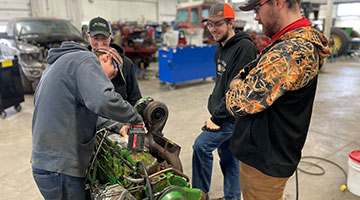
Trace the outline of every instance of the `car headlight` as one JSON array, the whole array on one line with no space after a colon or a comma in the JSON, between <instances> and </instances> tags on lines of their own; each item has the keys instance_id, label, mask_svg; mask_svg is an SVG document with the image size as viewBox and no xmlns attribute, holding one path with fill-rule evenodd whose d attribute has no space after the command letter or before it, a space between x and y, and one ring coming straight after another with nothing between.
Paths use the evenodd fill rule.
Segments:
<instances>
[{"instance_id":1,"label":"car headlight","mask_svg":"<svg viewBox=\"0 0 360 200\"><path fill-rule=\"evenodd\" d=\"M39 61L40 55L39 53L22 53L21 52L20 57L23 62L28 62Z\"/></svg>"},{"instance_id":2,"label":"car headlight","mask_svg":"<svg viewBox=\"0 0 360 200\"><path fill-rule=\"evenodd\" d=\"M33 45L21 42L17 45L20 52L20 57L21 61L30 64L28 63L39 61L40 59L40 48L37 47Z\"/></svg>"},{"instance_id":3,"label":"car headlight","mask_svg":"<svg viewBox=\"0 0 360 200\"><path fill-rule=\"evenodd\" d=\"M21 54L37 53L39 54L40 53L40 49L37 47L33 45L25 43L18 43L18 45L17 45L19 49Z\"/></svg>"}]
</instances>

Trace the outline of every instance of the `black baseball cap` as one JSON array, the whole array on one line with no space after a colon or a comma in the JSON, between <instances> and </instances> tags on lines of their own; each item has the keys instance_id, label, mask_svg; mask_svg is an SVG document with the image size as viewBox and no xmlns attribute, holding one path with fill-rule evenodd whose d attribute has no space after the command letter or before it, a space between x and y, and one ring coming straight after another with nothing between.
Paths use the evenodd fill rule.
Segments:
<instances>
[{"instance_id":1,"label":"black baseball cap","mask_svg":"<svg viewBox=\"0 0 360 200\"><path fill-rule=\"evenodd\" d=\"M239 9L243 11L248 11L253 10L256 5L263 0L247 0L246 2L240 5Z\"/></svg>"},{"instance_id":2,"label":"black baseball cap","mask_svg":"<svg viewBox=\"0 0 360 200\"><path fill-rule=\"evenodd\" d=\"M100 17L96 17L96 18L91 19L89 23L88 32L90 35L90 37L92 37L98 34L101 34L105 36L105 37L109 37L111 33L111 27L109 23L106 19Z\"/></svg>"}]
</instances>

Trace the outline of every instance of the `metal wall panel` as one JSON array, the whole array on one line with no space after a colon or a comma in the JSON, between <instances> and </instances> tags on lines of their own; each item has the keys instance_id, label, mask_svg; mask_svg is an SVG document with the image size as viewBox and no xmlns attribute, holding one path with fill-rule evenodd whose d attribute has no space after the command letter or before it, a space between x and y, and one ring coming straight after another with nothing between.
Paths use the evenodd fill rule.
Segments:
<instances>
[{"instance_id":1,"label":"metal wall panel","mask_svg":"<svg viewBox=\"0 0 360 200\"><path fill-rule=\"evenodd\" d=\"M84 15L83 20L85 21L97 16L101 16L111 21L117 20L122 21L140 21L144 22L151 21L158 21L158 5L157 1L133 0L94 0L91 2L87 0L82 0L83 10Z\"/></svg>"},{"instance_id":2,"label":"metal wall panel","mask_svg":"<svg viewBox=\"0 0 360 200\"><path fill-rule=\"evenodd\" d=\"M0 31L4 31L6 25L10 19L18 17L27 17L31 16L31 13L29 0L0 0L0 6L1 4L0 11Z\"/></svg>"}]
</instances>

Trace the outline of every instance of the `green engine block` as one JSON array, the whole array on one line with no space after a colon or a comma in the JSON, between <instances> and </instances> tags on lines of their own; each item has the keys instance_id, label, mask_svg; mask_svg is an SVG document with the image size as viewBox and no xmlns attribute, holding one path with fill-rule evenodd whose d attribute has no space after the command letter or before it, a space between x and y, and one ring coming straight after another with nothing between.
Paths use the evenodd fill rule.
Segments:
<instances>
[{"instance_id":1,"label":"green engine block","mask_svg":"<svg viewBox=\"0 0 360 200\"><path fill-rule=\"evenodd\" d=\"M121 141L120 135L105 129L97 132L97 137L95 159L88 171L87 181L86 185L90 196L94 199L102 200L109 199L155 199L159 200L182 199L196 200L197 199L206 199L206 196L200 189L190 188L189 178L180 171L169 165L167 161L160 158L158 159L148 152L144 151L130 151L126 148L122 147L118 141Z\"/></svg>"}]
</instances>

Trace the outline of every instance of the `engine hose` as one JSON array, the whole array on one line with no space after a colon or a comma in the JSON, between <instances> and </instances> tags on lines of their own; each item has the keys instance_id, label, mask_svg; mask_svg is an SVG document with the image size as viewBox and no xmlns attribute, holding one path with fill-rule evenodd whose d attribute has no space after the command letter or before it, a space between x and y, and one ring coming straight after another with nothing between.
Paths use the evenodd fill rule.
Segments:
<instances>
[{"instance_id":1,"label":"engine hose","mask_svg":"<svg viewBox=\"0 0 360 200\"><path fill-rule=\"evenodd\" d=\"M150 181L146 168L142 161L137 161L135 166L136 166L137 169L138 165L141 165L142 168L144 173L144 179L145 179L149 194L149 200L153 200L153 195Z\"/></svg>"},{"instance_id":2,"label":"engine hose","mask_svg":"<svg viewBox=\"0 0 360 200\"><path fill-rule=\"evenodd\" d=\"M110 132L105 129L100 129L102 130L99 130L96 134L103 132L102 138L100 142L97 150L96 151L95 155L93 157L90 167L89 166L88 171L85 178L84 183L85 185L89 177L90 173L90 172L93 168L95 162L97 158L97 156L105 139L106 138L108 133Z\"/></svg>"},{"instance_id":3,"label":"engine hose","mask_svg":"<svg viewBox=\"0 0 360 200\"><path fill-rule=\"evenodd\" d=\"M163 170L162 170L152 174L149 177L149 179L153 178L161 174L168 172L172 172L176 175L180 176L186 179L187 182L189 182L190 178L178 170L174 168L168 168ZM144 181L144 179L142 178L134 178L124 175L123 177L132 183L138 184L142 184Z\"/></svg>"}]
</instances>

